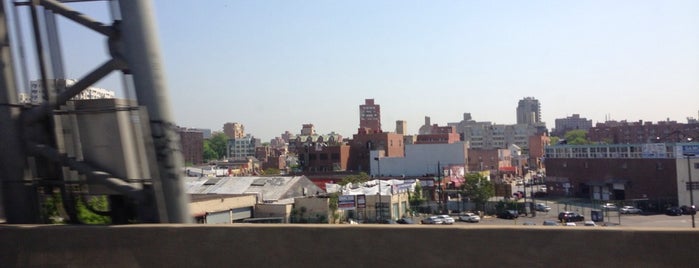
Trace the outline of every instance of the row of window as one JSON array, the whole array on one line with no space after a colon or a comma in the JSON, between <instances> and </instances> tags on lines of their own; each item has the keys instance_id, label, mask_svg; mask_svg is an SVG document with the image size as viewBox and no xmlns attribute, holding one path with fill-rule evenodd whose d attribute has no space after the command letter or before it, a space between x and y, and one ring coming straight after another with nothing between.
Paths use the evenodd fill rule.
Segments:
<instances>
[{"instance_id":1,"label":"row of window","mask_svg":"<svg viewBox=\"0 0 699 268\"><path fill-rule=\"evenodd\" d=\"M320 153L318 154L308 154L307 156L309 160L309 161L320 160L327 160L330 158L330 160L339 160L340 158L340 154L338 153L331 153L329 157L329 154L327 153ZM305 158L306 156L305 154L301 154L300 156L301 158Z\"/></svg>"}]
</instances>

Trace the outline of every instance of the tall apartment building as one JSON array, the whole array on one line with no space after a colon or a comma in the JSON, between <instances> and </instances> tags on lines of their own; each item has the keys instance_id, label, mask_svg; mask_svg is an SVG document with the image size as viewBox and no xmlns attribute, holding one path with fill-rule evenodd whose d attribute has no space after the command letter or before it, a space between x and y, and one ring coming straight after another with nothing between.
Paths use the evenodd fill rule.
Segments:
<instances>
[{"instance_id":1,"label":"tall apartment building","mask_svg":"<svg viewBox=\"0 0 699 268\"><path fill-rule=\"evenodd\" d=\"M243 124L233 122L229 122L224 124L223 129L225 135L230 139L240 139L244 137L245 137L245 133Z\"/></svg>"},{"instance_id":2,"label":"tall apartment building","mask_svg":"<svg viewBox=\"0 0 699 268\"><path fill-rule=\"evenodd\" d=\"M90 86L72 98L71 100L104 99L112 99L116 97L114 91ZM43 102L44 98L43 86L41 80L30 81L29 103L38 104ZM59 92L75 84L78 80L70 79L50 79L46 81L50 88L58 89Z\"/></svg>"},{"instance_id":3,"label":"tall apartment building","mask_svg":"<svg viewBox=\"0 0 699 268\"><path fill-rule=\"evenodd\" d=\"M380 127L380 106L375 104L373 99L366 99L364 104L360 106L360 126L357 134L353 135L352 139L349 143L351 156L348 160L348 169L369 172L372 159L370 158L371 151L377 150L382 151L378 154L382 157L401 157L405 154L404 150L403 135L390 132L383 132Z\"/></svg>"},{"instance_id":4,"label":"tall apartment building","mask_svg":"<svg viewBox=\"0 0 699 268\"><path fill-rule=\"evenodd\" d=\"M303 136L308 136L317 135L313 124L304 124L302 125L301 134Z\"/></svg>"},{"instance_id":5,"label":"tall apartment building","mask_svg":"<svg viewBox=\"0 0 699 268\"><path fill-rule=\"evenodd\" d=\"M592 126L592 121L585 118L581 118L579 114L573 114L573 115L565 118L555 119L555 128L552 132L552 136L557 136L561 137L567 132L573 130L583 130L588 131Z\"/></svg>"},{"instance_id":6,"label":"tall apartment building","mask_svg":"<svg viewBox=\"0 0 699 268\"><path fill-rule=\"evenodd\" d=\"M255 148L261 146L261 141L249 134L241 138L228 139L227 154L229 159L234 161L238 161L247 159L247 157L255 157Z\"/></svg>"},{"instance_id":7,"label":"tall apartment building","mask_svg":"<svg viewBox=\"0 0 699 268\"><path fill-rule=\"evenodd\" d=\"M598 123L588 131L588 138L590 141L616 144L637 143L687 142L699 140L699 123L692 123L684 124L673 121L661 121L656 123L639 121L637 122L629 122L625 121L609 121L602 123Z\"/></svg>"},{"instance_id":8,"label":"tall apartment building","mask_svg":"<svg viewBox=\"0 0 699 268\"><path fill-rule=\"evenodd\" d=\"M516 111L517 119L517 124L536 124L541 122L541 109L540 104L538 100L532 97L527 97L519 101Z\"/></svg>"},{"instance_id":9,"label":"tall apartment building","mask_svg":"<svg viewBox=\"0 0 699 268\"><path fill-rule=\"evenodd\" d=\"M360 123L360 129L365 129L359 131L370 133L381 133L381 119L380 105L375 104L374 99L365 99L365 104L360 105L359 109Z\"/></svg>"}]
</instances>

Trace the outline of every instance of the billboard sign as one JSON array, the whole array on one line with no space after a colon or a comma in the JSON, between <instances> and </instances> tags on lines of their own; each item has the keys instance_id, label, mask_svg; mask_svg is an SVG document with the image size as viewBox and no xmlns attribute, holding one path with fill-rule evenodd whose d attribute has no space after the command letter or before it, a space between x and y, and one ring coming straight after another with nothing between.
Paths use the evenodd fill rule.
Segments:
<instances>
[{"instance_id":1,"label":"billboard sign","mask_svg":"<svg viewBox=\"0 0 699 268\"><path fill-rule=\"evenodd\" d=\"M342 195L338 197L338 209L343 210L352 210L356 208L355 196L353 195Z\"/></svg>"},{"instance_id":2,"label":"billboard sign","mask_svg":"<svg viewBox=\"0 0 699 268\"><path fill-rule=\"evenodd\" d=\"M356 196L357 204L357 208L366 208L366 195L358 195Z\"/></svg>"},{"instance_id":3,"label":"billboard sign","mask_svg":"<svg viewBox=\"0 0 699 268\"><path fill-rule=\"evenodd\" d=\"M679 152L677 156L680 157L684 157L684 154L694 154L695 156L699 156L699 144L692 144L690 145L681 145Z\"/></svg>"}]
</instances>

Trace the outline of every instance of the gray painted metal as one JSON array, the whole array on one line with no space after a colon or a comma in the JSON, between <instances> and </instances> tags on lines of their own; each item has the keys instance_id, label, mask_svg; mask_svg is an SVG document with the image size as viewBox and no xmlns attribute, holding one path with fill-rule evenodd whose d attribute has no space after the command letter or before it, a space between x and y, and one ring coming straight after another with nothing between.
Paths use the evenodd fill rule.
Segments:
<instances>
[{"instance_id":1,"label":"gray painted metal","mask_svg":"<svg viewBox=\"0 0 699 268\"><path fill-rule=\"evenodd\" d=\"M0 217L4 216L7 222L12 224L23 223L40 223L39 211L36 192L30 181L25 163L25 153L23 149L19 130L18 119L20 115L20 110L14 77L5 9L5 1L1 1L0 6L0 127L0 164L0 193L3 203L4 211L0 211Z\"/></svg>"},{"instance_id":2,"label":"gray painted metal","mask_svg":"<svg viewBox=\"0 0 699 268\"><path fill-rule=\"evenodd\" d=\"M158 43L152 15L152 1L138 0L121 0L119 4L123 20L121 24L124 59L133 78L136 93L139 104L147 109L157 164L152 167L156 198L165 202L165 218L161 218L160 222L181 223L189 223L193 221L188 208L188 198L184 190L183 171L184 162L180 147L179 136L170 112L169 100L163 75Z\"/></svg>"},{"instance_id":3,"label":"gray painted metal","mask_svg":"<svg viewBox=\"0 0 699 268\"><path fill-rule=\"evenodd\" d=\"M231 213L230 209L225 211L213 212L206 213L206 223L209 224L227 224L232 223L231 217Z\"/></svg>"},{"instance_id":4,"label":"gray painted metal","mask_svg":"<svg viewBox=\"0 0 699 268\"><path fill-rule=\"evenodd\" d=\"M233 221L245 219L252 218L252 211L253 211L252 207L246 207L242 208L235 208L231 209L231 217Z\"/></svg>"}]
</instances>

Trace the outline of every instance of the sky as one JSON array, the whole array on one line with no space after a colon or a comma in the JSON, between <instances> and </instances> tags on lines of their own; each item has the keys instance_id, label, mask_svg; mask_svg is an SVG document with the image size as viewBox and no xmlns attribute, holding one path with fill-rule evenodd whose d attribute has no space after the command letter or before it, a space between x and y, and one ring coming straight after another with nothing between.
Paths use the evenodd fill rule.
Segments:
<instances>
[{"instance_id":1,"label":"sky","mask_svg":"<svg viewBox=\"0 0 699 268\"><path fill-rule=\"evenodd\" d=\"M359 128L359 105L370 98L380 105L383 131L395 131L395 120L406 120L409 134L415 134L428 115L432 124L444 125L462 120L464 113L471 113L474 120L505 124L516 123L516 105L521 98L534 97L541 102L542 120L552 129L556 119L578 114L597 123L606 119L653 122L671 120L686 123L686 117L699 117L699 15L699 1L592 1L413 1L409 0L375 1L225 1L178 1L154 0L153 7L165 77L175 123L181 126L221 131L225 122L243 123L247 133L266 141L286 131L299 134L302 125L312 123L319 134L335 132L350 138ZM104 38L61 20L61 39L68 76L79 77L107 59ZM70 6L108 22L110 17L105 3L70 4ZM97 85L114 90L122 97L129 94L120 91L119 75L114 74Z\"/></svg>"}]
</instances>

